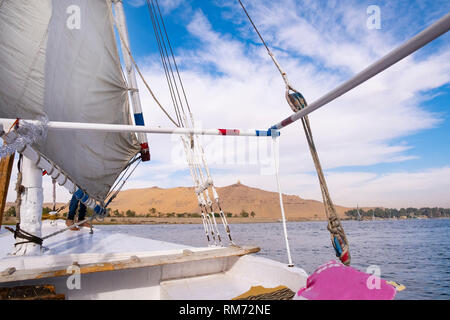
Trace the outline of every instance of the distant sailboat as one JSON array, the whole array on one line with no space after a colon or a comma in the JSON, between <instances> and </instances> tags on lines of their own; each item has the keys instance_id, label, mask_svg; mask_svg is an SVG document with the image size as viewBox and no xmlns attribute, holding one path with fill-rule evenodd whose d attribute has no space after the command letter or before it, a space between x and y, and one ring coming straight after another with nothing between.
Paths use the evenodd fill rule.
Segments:
<instances>
[{"instance_id":1,"label":"distant sailboat","mask_svg":"<svg viewBox=\"0 0 450 320\"><path fill-rule=\"evenodd\" d=\"M361 221L362 219L361 215L360 214L359 207L357 204L357 211L358 217L358 221Z\"/></svg>"}]
</instances>

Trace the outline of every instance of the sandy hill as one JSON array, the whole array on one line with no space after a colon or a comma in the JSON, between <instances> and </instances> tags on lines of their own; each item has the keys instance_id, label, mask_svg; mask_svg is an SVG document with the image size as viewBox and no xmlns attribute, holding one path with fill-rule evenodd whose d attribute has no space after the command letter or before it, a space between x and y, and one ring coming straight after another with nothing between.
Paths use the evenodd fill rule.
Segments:
<instances>
[{"instance_id":1,"label":"sandy hill","mask_svg":"<svg viewBox=\"0 0 450 320\"><path fill-rule=\"evenodd\" d=\"M199 212L196 196L192 187L181 187L166 189L155 187L142 189L131 189L120 192L116 199L112 202L110 206L112 210L125 211L129 209L134 211L139 215L144 215L148 213L151 208L155 208L157 212L168 213L172 212L179 213L194 213ZM255 211L256 217L265 218L277 218L281 216L279 202L278 193L272 192L250 187L238 183L229 186L216 188L221 200L221 205L224 212L230 212L234 214L238 214L243 210L248 212ZM287 218L296 219L325 219L325 214L323 205L320 201L302 199L298 196L292 195L283 195L283 199ZM339 216L344 216L344 212L350 208L336 206Z\"/></svg>"}]
</instances>

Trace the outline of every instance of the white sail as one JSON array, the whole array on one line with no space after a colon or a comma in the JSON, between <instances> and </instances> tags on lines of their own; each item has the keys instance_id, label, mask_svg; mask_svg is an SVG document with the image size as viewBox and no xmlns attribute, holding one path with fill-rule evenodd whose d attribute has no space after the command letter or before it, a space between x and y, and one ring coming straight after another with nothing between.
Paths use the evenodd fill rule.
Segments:
<instances>
[{"instance_id":1,"label":"white sail","mask_svg":"<svg viewBox=\"0 0 450 320\"><path fill-rule=\"evenodd\" d=\"M127 86L122 73L114 33L109 0L2 0L0 6L0 117L13 118L38 119L43 116L54 121L60 121L117 124L132 124L130 116ZM35 146L38 151L57 165L94 199L103 200L121 171L140 150L139 145L134 134L81 131L49 131L46 139Z\"/></svg>"}]
</instances>

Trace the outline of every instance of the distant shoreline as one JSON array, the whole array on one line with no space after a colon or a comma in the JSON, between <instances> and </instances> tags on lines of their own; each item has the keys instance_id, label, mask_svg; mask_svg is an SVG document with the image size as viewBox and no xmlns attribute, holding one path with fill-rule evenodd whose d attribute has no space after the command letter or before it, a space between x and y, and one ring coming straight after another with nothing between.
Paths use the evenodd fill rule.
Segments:
<instances>
[{"instance_id":1,"label":"distant shoreline","mask_svg":"<svg viewBox=\"0 0 450 320\"><path fill-rule=\"evenodd\" d=\"M201 224L202 222L201 218L197 218L163 217L159 218L153 217L107 217L102 221L98 221L94 220L94 225L150 225L179 224ZM229 224L265 223L270 223L281 222L281 218L255 218L231 217L226 219ZM383 221L387 220L396 221L417 220L440 219L447 219L444 217L442 218L416 218L400 219L376 218L375 221ZM298 219L288 219L287 222L311 222L318 221L325 222L328 220L320 219L296 218ZM4 219L2 225L16 225L15 218ZM354 219L341 218L342 221L358 221ZM216 217L217 223L221 223L221 219ZM365 219L364 221L374 221L371 219ZM62 216L60 219L64 219Z\"/></svg>"},{"instance_id":2,"label":"distant shoreline","mask_svg":"<svg viewBox=\"0 0 450 320\"><path fill-rule=\"evenodd\" d=\"M167 224L202 224L202 218L189 218L169 217L159 218L135 217L131 218L127 217L108 217L102 222L95 221L94 224L105 225L126 225ZM281 218L257 218L231 217L226 219L229 224L240 224L263 223L272 223L281 222ZM326 222L326 219L294 218L290 219L287 219L287 222ZM374 221L383 221L387 220L398 221L412 220L445 219L443 218L417 218L399 219L377 218ZM353 219L341 218L342 221L357 221ZM216 218L217 224L221 223L220 218ZM364 221L372 221L372 219L361 220Z\"/></svg>"}]
</instances>

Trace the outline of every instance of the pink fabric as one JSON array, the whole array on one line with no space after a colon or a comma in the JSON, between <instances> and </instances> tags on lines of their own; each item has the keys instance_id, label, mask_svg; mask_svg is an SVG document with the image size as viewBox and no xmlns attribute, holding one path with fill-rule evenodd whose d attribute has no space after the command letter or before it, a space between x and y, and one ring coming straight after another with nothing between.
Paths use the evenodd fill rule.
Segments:
<instances>
[{"instance_id":1,"label":"pink fabric","mask_svg":"<svg viewBox=\"0 0 450 320\"><path fill-rule=\"evenodd\" d=\"M302 297L311 300L391 300L395 297L396 289L385 281L373 275L361 272L350 267L345 266L333 260L316 269L312 275L308 277L306 288L300 289L297 294L297 299Z\"/></svg>"}]
</instances>

